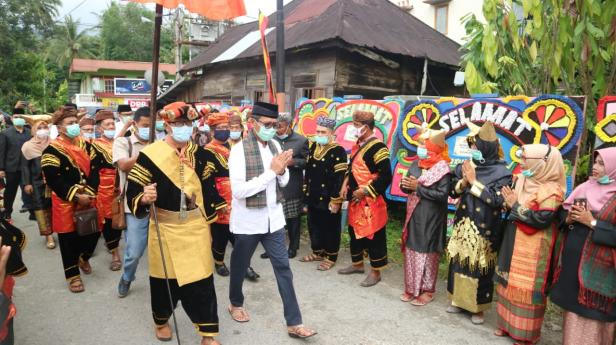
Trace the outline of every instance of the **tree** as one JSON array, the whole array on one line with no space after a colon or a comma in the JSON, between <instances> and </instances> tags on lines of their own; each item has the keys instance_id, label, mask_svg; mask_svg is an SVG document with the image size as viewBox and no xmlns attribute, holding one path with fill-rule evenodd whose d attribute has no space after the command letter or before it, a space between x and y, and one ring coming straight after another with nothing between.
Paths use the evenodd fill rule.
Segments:
<instances>
[{"instance_id":1,"label":"tree","mask_svg":"<svg viewBox=\"0 0 616 345\"><path fill-rule=\"evenodd\" d=\"M44 41L51 35L58 6L61 4L60 0L0 0L0 46L2 50L2 55L0 59L0 107L6 110L11 109L18 99L40 98L44 92L42 80L45 73L45 65L41 53Z\"/></svg>"},{"instance_id":2,"label":"tree","mask_svg":"<svg viewBox=\"0 0 616 345\"><path fill-rule=\"evenodd\" d=\"M471 93L486 93L497 92L502 95L524 94L533 95L544 93L565 93L569 95L586 94L590 115L595 113L598 98L616 91L616 0L484 0L483 11L486 23L481 23L472 15L466 18L467 41L463 46L464 54L462 64L464 69L467 88ZM522 19L517 17L513 6L519 6L523 11ZM594 116L588 116L588 125L592 124Z\"/></svg>"},{"instance_id":3,"label":"tree","mask_svg":"<svg viewBox=\"0 0 616 345\"><path fill-rule=\"evenodd\" d=\"M88 35L88 30L79 31L80 20L75 20L70 16L66 16L63 25L57 25L54 33L54 37L51 41L46 55L61 66L68 67L74 58L95 58L98 54L98 37Z\"/></svg>"},{"instance_id":4,"label":"tree","mask_svg":"<svg viewBox=\"0 0 616 345\"><path fill-rule=\"evenodd\" d=\"M112 60L152 61L152 38L153 30L154 12L140 4L134 3L128 3L125 5L120 5L116 2L112 2L100 17L100 32L101 58ZM173 49L172 31L169 25L164 25L161 34L161 59L165 62L172 62L173 54L169 52Z\"/></svg>"},{"instance_id":5,"label":"tree","mask_svg":"<svg viewBox=\"0 0 616 345\"><path fill-rule=\"evenodd\" d=\"M505 95L554 93L572 95L585 95L587 102L586 112L587 128L593 132L596 117L597 101L600 97L616 93L616 1L610 0L484 0L483 11L486 22L481 24L472 14L465 19L467 40L462 48L465 52L462 59L467 89L472 93L497 93ZM587 160L593 136L587 137L587 131L583 134L581 151L583 157L578 162ZM521 16L516 16L514 8L521 9ZM585 174L587 170L578 168L578 173Z\"/></svg>"}]
</instances>

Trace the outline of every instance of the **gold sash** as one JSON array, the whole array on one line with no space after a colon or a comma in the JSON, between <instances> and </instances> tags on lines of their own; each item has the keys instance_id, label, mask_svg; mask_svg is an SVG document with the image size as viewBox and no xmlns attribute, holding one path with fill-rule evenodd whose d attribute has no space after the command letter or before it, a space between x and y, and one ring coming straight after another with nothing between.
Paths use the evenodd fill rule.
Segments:
<instances>
[{"instance_id":1,"label":"gold sash","mask_svg":"<svg viewBox=\"0 0 616 345\"><path fill-rule=\"evenodd\" d=\"M207 278L212 275L214 266L211 248L211 238L210 229L202 213L197 208L187 212L187 218L180 220L179 213L157 208L157 214L161 236L161 240L169 279L177 279L179 287ZM165 278L160 249L154 220L152 215L149 223L148 246L149 270L150 276L161 279Z\"/></svg>"}]
</instances>

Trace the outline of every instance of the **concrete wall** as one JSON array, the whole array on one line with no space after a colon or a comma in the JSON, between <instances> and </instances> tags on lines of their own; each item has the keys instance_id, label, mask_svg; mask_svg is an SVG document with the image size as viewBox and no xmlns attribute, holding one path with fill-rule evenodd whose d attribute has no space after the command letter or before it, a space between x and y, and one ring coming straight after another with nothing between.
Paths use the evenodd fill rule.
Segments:
<instances>
[{"instance_id":1,"label":"concrete wall","mask_svg":"<svg viewBox=\"0 0 616 345\"><path fill-rule=\"evenodd\" d=\"M484 19L482 12L483 0L451 0L448 4L448 24L446 36L460 44L464 44L465 30L460 18L462 18L469 13L473 13L479 20L483 21ZM424 0L389 0L402 7L409 3L412 7L410 13L431 27L435 29L435 7L443 5L431 5L424 2Z\"/></svg>"}]
</instances>

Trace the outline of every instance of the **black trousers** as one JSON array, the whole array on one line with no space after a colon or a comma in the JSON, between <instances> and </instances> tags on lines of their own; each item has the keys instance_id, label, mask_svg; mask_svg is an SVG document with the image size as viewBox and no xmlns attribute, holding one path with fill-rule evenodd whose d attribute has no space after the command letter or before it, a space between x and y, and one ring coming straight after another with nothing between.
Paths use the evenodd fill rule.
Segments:
<instances>
[{"instance_id":1,"label":"black trousers","mask_svg":"<svg viewBox=\"0 0 616 345\"><path fill-rule=\"evenodd\" d=\"M229 242L233 245L235 243L234 236L229 229L229 224L212 223L210 226L212 238L212 252L215 263L221 265L224 263L224 258L226 250L227 245Z\"/></svg>"},{"instance_id":2,"label":"black trousers","mask_svg":"<svg viewBox=\"0 0 616 345\"><path fill-rule=\"evenodd\" d=\"M23 188L24 187L21 180L21 171L15 172L6 172L6 186L4 196L5 218L9 219L12 218L13 207L17 192L18 187L21 187L23 205L27 209L32 209L32 199L30 195L24 193Z\"/></svg>"},{"instance_id":3,"label":"black trousers","mask_svg":"<svg viewBox=\"0 0 616 345\"><path fill-rule=\"evenodd\" d=\"M288 233L289 241L289 245L288 249L297 251L299 249L300 239L300 216L293 218L285 218L286 224L286 228Z\"/></svg>"},{"instance_id":4,"label":"black trousers","mask_svg":"<svg viewBox=\"0 0 616 345\"><path fill-rule=\"evenodd\" d=\"M376 232L374 234L372 239L365 238L357 239L354 232L353 228L349 225L348 230L350 238L350 250L353 264L363 263L364 257L364 253L367 251L372 269L377 270L384 268L388 263L386 233L386 228L384 227Z\"/></svg>"},{"instance_id":5,"label":"black trousers","mask_svg":"<svg viewBox=\"0 0 616 345\"><path fill-rule=\"evenodd\" d=\"M78 264L80 258L87 262L91 258L98 242L100 235L98 232L87 236L79 236L75 231L67 233L59 233L58 237L61 255L66 279L69 280L80 276L80 273Z\"/></svg>"},{"instance_id":6,"label":"black trousers","mask_svg":"<svg viewBox=\"0 0 616 345\"><path fill-rule=\"evenodd\" d=\"M178 301L182 301L182 306L184 310L197 329L199 335L209 337L218 335L219 329L217 310L217 300L215 291L213 274L209 277L183 286L179 286L176 279L170 279L169 282L172 298L173 306L170 305L169 296L165 279L150 277L151 305L153 318L156 325L163 325L167 323L177 305Z\"/></svg>"},{"instance_id":7,"label":"black trousers","mask_svg":"<svg viewBox=\"0 0 616 345\"><path fill-rule=\"evenodd\" d=\"M314 254L322 256L329 260L334 262L337 260L341 237L340 231L341 221L341 213L333 214L327 209L322 209L310 206L309 205L307 222L311 241L311 247Z\"/></svg>"},{"instance_id":8,"label":"black trousers","mask_svg":"<svg viewBox=\"0 0 616 345\"><path fill-rule=\"evenodd\" d=\"M105 218L103 226L103 230L102 233L105 240L106 246L109 251L117 250L122 234L122 230L117 230L112 228L112 219Z\"/></svg>"}]
</instances>

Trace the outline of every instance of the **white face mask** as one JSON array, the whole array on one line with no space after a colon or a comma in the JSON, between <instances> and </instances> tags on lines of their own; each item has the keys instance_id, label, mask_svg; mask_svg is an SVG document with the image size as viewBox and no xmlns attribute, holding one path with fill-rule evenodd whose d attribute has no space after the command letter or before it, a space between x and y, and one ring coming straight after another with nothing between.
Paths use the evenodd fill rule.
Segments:
<instances>
[{"instance_id":1,"label":"white face mask","mask_svg":"<svg viewBox=\"0 0 616 345\"><path fill-rule=\"evenodd\" d=\"M353 140L354 139L356 142L364 133L363 128L365 127L363 126L358 128L354 126L351 126L349 134Z\"/></svg>"},{"instance_id":2,"label":"white face mask","mask_svg":"<svg viewBox=\"0 0 616 345\"><path fill-rule=\"evenodd\" d=\"M36 136L41 139L45 139L49 137L50 132L49 129L40 129L36 131Z\"/></svg>"}]
</instances>

